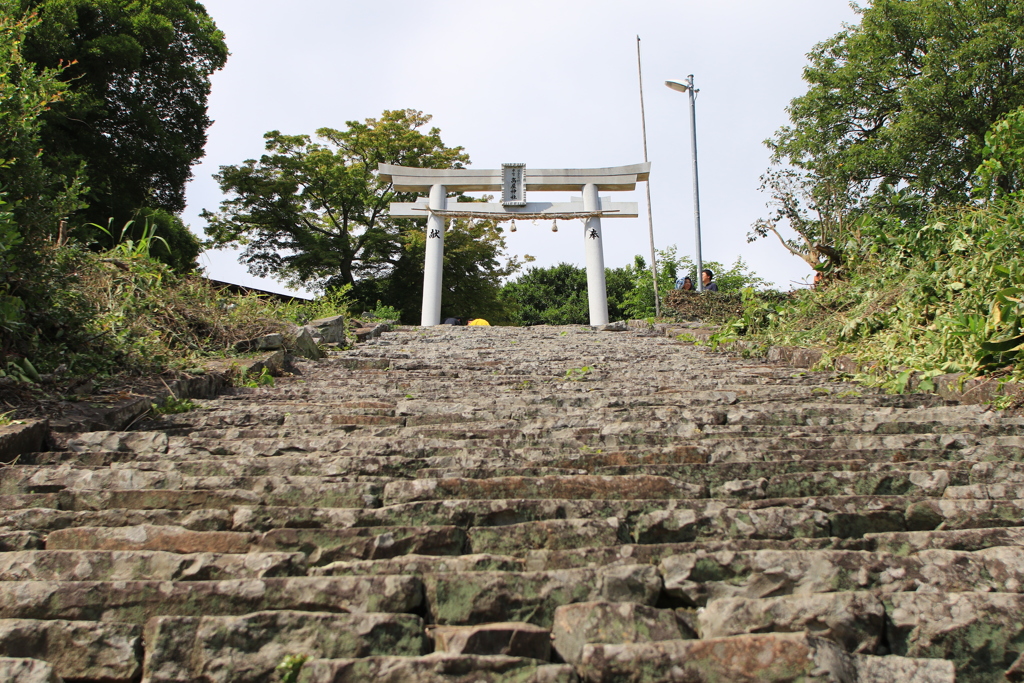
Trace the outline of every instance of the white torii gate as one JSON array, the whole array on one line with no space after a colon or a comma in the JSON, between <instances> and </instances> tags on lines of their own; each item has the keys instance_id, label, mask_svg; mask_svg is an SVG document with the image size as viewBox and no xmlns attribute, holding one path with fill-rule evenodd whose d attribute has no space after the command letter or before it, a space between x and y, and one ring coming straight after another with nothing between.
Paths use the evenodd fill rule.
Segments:
<instances>
[{"instance_id":1,"label":"white torii gate","mask_svg":"<svg viewBox=\"0 0 1024 683\"><path fill-rule=\"evenodd\" d=\"M429 197L413 203L394 202L389 206L392 217L428 217L421 326L440 325L444 231L445 218L451 216L504 220L512 218L533 219L584 219L584 238L587 272L590 325L608 324L608 316L601 217L638 217L636 202L612 203L609 197L599 197L599 191L632 191L638 181L649 180L650 163L607 168L538 170L526 169L524 164L503 164L502 170L438 169L407 167L381 163L378 167L379 177L400 192L428 193ZM482 192L502 191L502 203L465 203L457 205L463 209L448 210L447 197L448 192ZM582 196L563 203L525 202L525 192L534 190L555 191L582 191Z\"/></svg>"}]
</instances>

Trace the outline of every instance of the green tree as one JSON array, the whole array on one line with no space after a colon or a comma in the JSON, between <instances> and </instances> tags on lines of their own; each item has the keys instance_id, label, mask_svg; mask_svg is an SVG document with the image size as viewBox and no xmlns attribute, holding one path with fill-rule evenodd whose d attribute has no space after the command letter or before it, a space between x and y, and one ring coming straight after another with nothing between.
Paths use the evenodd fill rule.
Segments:
<instances>
[{"instance_id":1,"label":"green tree","mask_svg":"<svg viewBox=\"0 0 1024 683\"><path fill-rule=\"evenodd\" d=\"M23 49L27 35L39 22L32 16L21 17L16 13L0 12L0 192L12 199L4 211L10 211L6 242L10 247L16 231L16 241L32 243L42 237L57 232L58 218L64 212L74 210L81 206L78 196L81 189L75 176L64 178L54 174L46 167L40 139L44 116L50 108L59 104L66 91L60 80L63 68L39 68L24 58Z\"/></svg>"},{"instance_id":2,"label":"green tree","mask_svg":"<svg viewBox=\"0 0 1024 683\"><path fill-rule=\"evenodd\" d=\"M1024 187L1024 107L1012 111L995 123L985 137L984 160L976 172L976 194L986 198L996 197L1011 193L1020 192Z\"/></svg>"},{"instance_id":3,"label":"green tree","mask_svg":"<svg viewBox=\"0 0 1024 683\"><path fill-rule=\"evenodd\" d=\"M0 0L4 12L33 11L40 19L27 36L24 49L26 59L51 70L63 65L60 76L67 88L66 96L45 114L41 135L45 165L55 174L72 180L85 167L88 208L71 216L83 238L102 239L102 233L82 227L89 223L120 228L135 219L135 232L141 233L146 217L159 210L165 239L190 253L177 252L177 259L193 261L199 247L183 224L165 218L185 209L184 187L192 174L191 168L203 155L207 129L211 123L206 113L211 74L223 66L228 54L223 35L197 0Z\"/></svg>"},{"instance_id":4,"label":"green tree","mask_svg":"<svg viewBox=\"0 0 1024 683\"><path fill-rule=\"evenodd\" d=\"M44 167L39 149L39 133L42 115L61 98L63 90L59 69L38 69L23 58L22 49L26 35L36 22L34 18L0 13L0 358L33 332L27 316L35 307L46 309L47 297L39 295L39 283L46 284L40 266L43 257L40 253L45 227L58 224L58 218L63 211L77 206L77 185L73 182L68 186Z\"/></svg>"},{"instance_id":5,"label":"green tree","mask_svg":"<svg viewBox=\"0 0 1024 683\"><path fill-rule=\"evenodd\" d=\"M849 27L813 49L803 77L810 85L807 93L793 100L788 110L793 125L780 129L768 143L776 159L813 173L818 182L870 192L880 184L905 185L935 200L960 202L967 198L972 174L981 161L985 134L996 120L1024 104L1024 4L1018 0L876 0L856 10L863 16L859 25Z\"/></svg>"},{"instance_id":6,"label":"green tree","mask_svg":"<svg viewBox=\"0 0 1024 683\"><path fill-rule=\"evenodd\" d=\"M351 284L357 303L367 309L374 307L377 300L402 310L405 317L414 319L422 301L423 219L396 219L387 213L391 201L414 201L416 194L396 192L390 183L382 181L376 171L379 162L427 168L461 168L470 160L462 147L447 148L436 127L421 133L430 116L411 110L385 111L381 118L347 122L347 130L318 129L316 142L308 135L289 136L273 130L265 135L268 154L237 166L226 166L215 176L227 195L218 212L203 211L212 246L242 245L242 259L253 274L281 277L293 283L315 288ZM496 315L498 281L516 269L515 262L502 264L504 241L501 230L485 221L457 222L445 237L444 310L449 315Z\"/></svg>"},{"instance_id":7,"label":"green tree","mask_svg":"<svg viewBox=\"0 0 1024 683\"><path fill-rule=\"evenodd\" d=\"M531 267L516 280L505 284L501 291L501 296L514 323L521 325L545 325L589 324L589 307L587 291L587 278L585 269L568 263L561 263L549 268Z\"/></svg>"},{"instance_id":8,"label":"green tree","mask_svg":"<svg viewBox=\"0 0 1024 683\"><path fill-rule=\"evenodd\" d=\"M787 248L815 266L827 259L834 265L840 264L845 241L856 236L857 219L880 205L901 204L899 213L919 225L930 204L955 204L969 202L974 173L984 157L985 134L998 119L1024 105L1024 4L1018 0L872 0L857 10L862 20L814 47L804 71L808 92L792 100L788 109L791 125L782 128L767 141L775 166L761 181L773 197L773 215L754 224L750 240L775 233ZM797 239L783 238L778 227L787 225L797 233Z\"/></svg>"}]
</instances>

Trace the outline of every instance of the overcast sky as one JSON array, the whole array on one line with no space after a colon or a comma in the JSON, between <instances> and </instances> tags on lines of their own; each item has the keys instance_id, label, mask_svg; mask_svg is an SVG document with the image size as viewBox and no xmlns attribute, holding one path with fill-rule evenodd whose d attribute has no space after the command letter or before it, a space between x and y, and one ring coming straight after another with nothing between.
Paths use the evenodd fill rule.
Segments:
<instances>
[{"instance_id":1,"label":"overcast sky","mask_svg":"<svg viewBox=\"0 0 1024 683\"><path fill-rule=\"evenodd\" d=\"M809 278L811 270L772 239L746 243L750 223L767 213L757 182L770 160L762 141L787 122L785 105L806 90L801 75L810 48L858 19L845 0L521 0L512 3L487 0L392 0L385 2L338 0L201 0L227 39L231 55L224 70L214 75L209 114L213 120L203 163L195 167L184 221L202 235L201 209L216 209L223 198L212 176L220 167L260 156L265 131L312 134L319 127L345 128L345 121L377 117L386 109L414 108L431 114L447 146L464 145L475 169L499 168L502 162L525 162L528 168L580 168L624 165L643 161L635 36L641 39L655 241L659 249L673 244L692 258L695 252L688 98L663 84L693 74L698 88L697 118L703 258L730 264L740 255L757 274L785 290ZM582 223L572 220L552 234L549 222L522 225L506 238L511 254L536 256L536 265L584 264ZM606 266L618 267L650 252L643 185L634 192L612 192L614 200L640 203L640 219L604 219ZM284 292L284 284L252 278L230 251L213 251L200 257L209 277ZM562 200L569 195L534 192L530 200Z\"/></svg>"}]
</instances>

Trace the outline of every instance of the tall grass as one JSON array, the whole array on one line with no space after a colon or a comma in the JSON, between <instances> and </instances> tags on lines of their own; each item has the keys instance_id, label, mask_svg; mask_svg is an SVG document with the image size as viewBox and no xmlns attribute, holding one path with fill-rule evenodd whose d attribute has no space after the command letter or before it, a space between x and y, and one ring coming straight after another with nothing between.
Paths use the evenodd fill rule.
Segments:
<instances>
[{"instance_id":1,"label":"tall grass","mask_svg":"<svg viewBox=\"0 0 1024 683\"><path fill-rule=\"evenodd\" d=\"M904 383L912 370L923 374L925 378L944 373L962 372L974 375L999 375L1022 379L1024 370L1024 202L1009 200L986 207L971 207L934 214L923 226L909 227L884 217L864 222L856 240L846 244L846 273L813 290L794 293L788 303L771 301L749 294L743 315L729 324L724 334L752 334L771 343L826 346L835 354L850 354L861 361L899 369L895 381Z\"/></svg>"}]
</instances>

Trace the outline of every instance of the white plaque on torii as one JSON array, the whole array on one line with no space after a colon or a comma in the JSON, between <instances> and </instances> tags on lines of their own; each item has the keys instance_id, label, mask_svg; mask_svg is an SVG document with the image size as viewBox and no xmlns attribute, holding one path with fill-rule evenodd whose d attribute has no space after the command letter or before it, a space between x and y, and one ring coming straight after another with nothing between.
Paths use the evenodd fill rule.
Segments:
<instances>
[{"instance_id":1,"label":"white plaque on torii","mask_svg":"<svg viewBox=\"0 0 1024 683\"><path fill-rule=\"evenodd\" d=\"M638 208L635 202L616 203L599 195L599 191L632 191L638 181L649 180L650 162L626 166L592 169L527 169L524 164L503 164L502 170L435 169L379 164L378 171L382 181L391 182L396 191L427 193L429 198L412 203L392 202L390 212L393 217L428 217L421 326L431 326L440 324L444 229L446 217L466 217L500 220L515 218L582 219L587 272L590 325L608 324L608 316L601 222L601 217L638 217ZM463 210L448 210L447 192L502 192L502 203L462 203ZM581 191L583 196L567 202L526 202L526 191Z\"/></svg>"}]
</instances>

